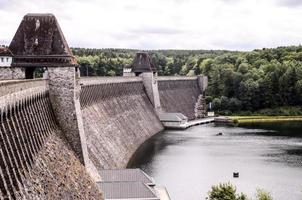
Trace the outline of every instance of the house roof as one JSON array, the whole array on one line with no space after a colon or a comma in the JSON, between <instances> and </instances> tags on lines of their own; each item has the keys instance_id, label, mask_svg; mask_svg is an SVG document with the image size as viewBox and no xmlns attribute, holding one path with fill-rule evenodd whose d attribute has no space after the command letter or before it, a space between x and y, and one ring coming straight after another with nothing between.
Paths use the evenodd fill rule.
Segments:
<instances>
[{"instance_id":1,"label":"house roof","mask_svg":"<svg viewBox=\"0 0 302 200\"><path fill-rule=\"evenodd\" d=\"M139 199L146 200L159 200L159 199L153 191L145 184L141 182L99 182L97 183L103 194L105 199L124 200L141 200Z\"/></svg>"},{"instance_id":2,"label":"house roof","mask_svg":"<svg viewBox=\"0 0 302 200\"><path fill-rule=\"evenodd\" d=\"M110 170L102 170L100 171L100 175L102 179L102 182L127 182L125 181L131 182L129 181L136 182L142 182L149 185L154 184L154 183L151 177L150 177L140 169L114 169Z\"/></svg>"},{"instance_id":3,"label":"house roof","mask_svg":"<svg viewBox=\"0 0 302 200\"><path fill-rule=\"evenodd\" d=\"M132 68L132 72L136 73L149 72L156 72L156 68L151 59L148 53L144 52L138 52L135 57L131 65L130 64L130 68Z\"/></svg>"},{"instance_id":4,"label":"house roof","mask_svg":"<svg viewBox=\"0 0 302 200\"><path fill-rule=\"evenodd\" d=\"M59 25L56 18L53 14L28 14L24 16L24 17L16 32L16 33L9 47L14 56L13 66L22 66L26 67L45 66L72 65L77 63L70 49Z\"/></svg>"},{"instance_id":5,"label":"house roof","mask_svg":"<svg viewBox=\"0 0 302 200\"><path fill-rule=\"evenodd\" d=\"M7 48L3 47L0 47L0 56L8 56L12 57L13 55L11 51Z\"/></svg>"}]
</instances>

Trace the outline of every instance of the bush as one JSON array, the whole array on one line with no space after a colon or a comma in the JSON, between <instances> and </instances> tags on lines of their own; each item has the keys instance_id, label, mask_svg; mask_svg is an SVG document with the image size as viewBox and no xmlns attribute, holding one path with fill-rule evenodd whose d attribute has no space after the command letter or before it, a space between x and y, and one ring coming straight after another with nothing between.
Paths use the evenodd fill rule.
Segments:
<instances>
[{"instance_id":1,"label":"bush","mask_svg":"<svg viewBox=\"0 0 302 200\"><path fill-rule=\"evenodd\" d=\"M241 110L242 106L242 102L236 98L230 98L229 101L229 108L232 112Z\"/></svg>"},{"instance_id":2,"label":"bush","mask_svg":"<svg viewBox=\"0 0 302 200\"><path fill-rule=\"evenodd\" d=\"M221 100L219 98L215 98L212 103L213 110L218 111L220 110L221 106Z\"/></svg>"},{"instance_id":3,"label":"bush","mask_svg":"<svg viewBox=\"0 0 302 200\"><path fill-rule=\"evenodd\" d=\"M229 101L228 97L224 96L221 96L220 101L221 99L221 110L228 110L229 108Z\"/></svg>"},{"instance_id":4,"label":"bush","mask_svg":"<svg viewBox=\"0 0 302 200\"><path fill-rule=\"evenodd\" d=\"M220 183L220 184L216 186L212 186L211 190L209 191L207 199L210 200L247 200L247 196L242 193L241 194L237 194L236 191L236 187L229 183Z\"/></svg>"},{"instance_id":5,"label":"bush","mask_svg":"<svg viewBox=\"0 0 302 200\"><path fill-rule=\"evenodd\" d=\"M280 107L263 109L252 112L250 111L245 111L233 112L232 114L236 116L274 116L301 116L302 114L302 108L297 106L287 106L283 107Z\"/></svg>"},{"instance_id":6,"label":"bush","mask_svg":"<svg viewBox=\"0 0 302 200\"><path fill-rule=\"evenodd\" d=\"M206 105L207 104L208 104L213 101L213 97L211 96L205 96Z\"/></svg>"},{"instance_id":7,"label":"bush","mask_svg":"<svg viewBox=\"0 0 302 200\"><path fill-rule=\"evenodd\" d=\"M259 200L273 200L273 199L269 192L264 191L266 190L260 189L258 188L256 191L256 199Z\"/></svg>"},{"instance_id":8,"label":"bush","mask_svg":"<svg viewBox=\"0 0 302 200\"><path fill-rule=\"evenodd\" d=\"M214 185L208 193L208 197L205 198L208 200L248 200L248 198L245 194L241 193L237 193L236 189L235 185L234 187L231 183L221 183L218 185ZM265 190L258 188L256 190L256 196L255 200L273 200L273 199L269 192L266 192Z\"/></svg>"},{"instance_id":9,"label":"bush","mask_svg":"<svg viewBox=\"0 0 302 200\"><path fill-rule=\"evenodd\" d=\"M238 119L234 119L233 122L234 124L238 124L239 123Z\"/></svg>"},{"instance_id":10,"label":"bush","mask_svg":"<svg viewBox=\"0 0 302 200\"><path fill-rule=\"evenodd\" d=\"M217 112L221 115L228 116L232 115L232 112L229 110L225 110Z\"/></svg>"},{"instance_id":11,"label":"bush","mask_svg":"<svg viewBox=\"0 0 302 200\"><path fill-rule=\"evenodd\" d=\"M280 107L268 109L264 109L257 111L253 112L256 114L271 116L295 116L302 115L302 112L301 107L292 107L288 106L286 107Z\"/></svg>"}]
</instances>

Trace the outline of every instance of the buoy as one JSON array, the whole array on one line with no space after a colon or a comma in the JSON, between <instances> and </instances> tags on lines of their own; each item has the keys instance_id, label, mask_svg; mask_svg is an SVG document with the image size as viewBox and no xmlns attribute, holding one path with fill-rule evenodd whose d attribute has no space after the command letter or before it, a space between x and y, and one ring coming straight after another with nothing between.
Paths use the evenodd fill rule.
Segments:
<instances>
[{"instance_id":1,"label":"buoy","mask_svg":"<svg viewBox=\"0 0 302 200\"><path fill-rule=\"evenodd\" d=\"M235 178L239 178L239 172L233 172L233 177Z\"/></svg>"}]
</instances>

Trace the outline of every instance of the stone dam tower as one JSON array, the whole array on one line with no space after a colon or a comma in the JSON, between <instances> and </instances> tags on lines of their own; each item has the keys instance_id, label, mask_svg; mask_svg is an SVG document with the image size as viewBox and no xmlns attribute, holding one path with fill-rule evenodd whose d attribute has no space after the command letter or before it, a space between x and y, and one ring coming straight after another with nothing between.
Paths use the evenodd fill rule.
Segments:
<instances>
[{"instance_id":1,"label":"stone dam tower","mask_svg":"<svg viewBox=\"0 0 302 200\"><path fill-rule=\"evenodd\" d=\"M26 14L23 19L9 47L13 59L10 67L1 68L0 95L0 199L103 199L103 195L97 183L102 180L100 171L104 169L120 169L125 168L137 149L147 140L164 129L161 116L176 116L181 112L189 121L203 116L203 93L207 86L207 78L203 76L193 77L161 77L157 75L155 66L147 53L142 52L137 54L132 64L125 72L131 76L115 77L96 77L80 78L77 62L71 51L55 16L51 14ZM33 79L35 68L43 68L45 72L43 79Z\"/></svg>"}]
</instances>

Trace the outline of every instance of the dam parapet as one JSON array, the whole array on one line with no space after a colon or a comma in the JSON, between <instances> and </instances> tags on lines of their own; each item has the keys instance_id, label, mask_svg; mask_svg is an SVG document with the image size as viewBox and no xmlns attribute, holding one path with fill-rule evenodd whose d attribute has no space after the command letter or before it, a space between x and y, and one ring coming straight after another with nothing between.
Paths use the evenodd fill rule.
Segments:
<instances>
[{"instance_id":1,"label":"dam parapet","mask_svg":"<svg viewBox=\"0 0 302 200\"><path fill-rule=\"evenodd\" d=\"M91 85L103 84L110 83L115 83L132 82L137 82L142 81L142 77L137 77L133 76L123 77L119 76L121 77L81 77L80 82L82 86Z\"/></svg>"},{"instance_id":2,"label":"dam parapet","mask_svg":"<svg viewBox=\"0 0 302 200\"><path fill-rule=\"evenodd\" d=\"M34 80L6 80L0 81L0 107L2 108L7 105L15 104L17 102L22 100L29 99L35 95L48 92L48 81L46 80L40 79L36 79Z\"/></svg>"}]
</instances>

